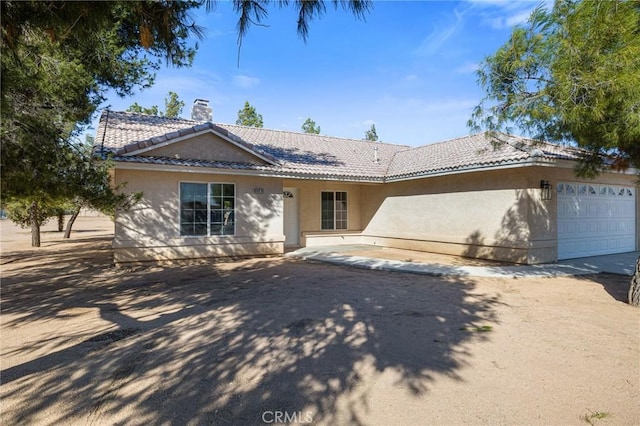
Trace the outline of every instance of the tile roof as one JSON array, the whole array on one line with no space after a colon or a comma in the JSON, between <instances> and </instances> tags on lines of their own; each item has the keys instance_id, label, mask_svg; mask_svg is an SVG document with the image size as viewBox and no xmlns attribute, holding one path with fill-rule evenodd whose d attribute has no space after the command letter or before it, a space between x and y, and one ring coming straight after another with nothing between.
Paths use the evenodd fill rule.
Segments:
<instances>
[{"instance_id":1,"label":"tile roof","mask_svg":"<svg viewBox=\"0 0 640 426\"><path fill-rule=\"evenodd\" d=\"M224 124L219 124L231 133L251 143L255 151L266 154L277 159L282 167L310 174L327 174L345 176L363 176L382 179L385 175L388 165L396 153L410 148L407 146L379 143L363 140L345 139L320 135L273 130Z\"/></svg>"},{"instance_id":2,"label":"tile roof","mask_svg":"<svg viewBox=\"0 0 640 426\"><path fill-rule=\"evenodd\" d=\"M278 175L334 179L382 181L415 177L460 170L516 164L535 161L553 161L559 159L578 159L578 150L513 136L501 135L502 143L496 149L489 137L483 133L414 148L408 146L278 130L159 117L124 112L104 111L101 117L95 140L96 148L103 152L113 153L115 162L141 163L215 168L263 172ZM269 166L246 163L210 162L197 159L178 159L135 155L137 151L204 131L210 131L222 136L252 153L268 160Z\"/></svg>"},{"instance_id":3,"label":"tile roof","mask_svg":"<svg viewBox=\"0 0 640 426\"><path fill-rule=\"evenodd\" d=\"M499 140L494 140L485 133L477 134L419 147L400 152L395 156L387 172L387 179L402 178L476 168L482 168L507 165L533 161L551 161L559 159L569 159L574 160L578 158L577 150L510 135L498 135Z\"/></svg>"}]
</instances>

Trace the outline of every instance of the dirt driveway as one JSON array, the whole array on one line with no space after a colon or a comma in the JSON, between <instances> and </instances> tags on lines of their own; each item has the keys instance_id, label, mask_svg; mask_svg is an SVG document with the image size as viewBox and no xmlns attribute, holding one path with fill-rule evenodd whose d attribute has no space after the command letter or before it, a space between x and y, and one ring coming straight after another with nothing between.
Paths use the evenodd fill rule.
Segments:
<instances>
[{"instance_id":1,"label":"dirt driveway","mask_svg":"<svg viewBox=\"0 0 640 426\"><path fill-rule=\"evenodd\" d=\"M184 424L243 425L289 423L329 425L514 424L637 424L640 420L640 311L623 303L628 283L627 277L600 275L576 278L510 279L443 278L355 269L279 258L185 265L112 267L108 227L84 220L71 242L61 242L55 232L45 232L43 249L28 249L28 235L8 230L6 221L2 222L1 424Z\"/></svg>"}]
</instances>

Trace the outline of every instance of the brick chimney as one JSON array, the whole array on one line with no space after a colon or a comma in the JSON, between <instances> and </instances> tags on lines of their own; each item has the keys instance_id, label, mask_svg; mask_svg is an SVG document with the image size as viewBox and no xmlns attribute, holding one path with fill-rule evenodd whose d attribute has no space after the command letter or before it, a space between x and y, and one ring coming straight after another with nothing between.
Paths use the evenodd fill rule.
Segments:
<instances>
[{"instance_id":1,"label":"brick chimney","mask_svg":"<svg viewBox=\"0 0 640 426\"><path fill-rule=\"evenodd\" d=\"M196 121L207 122L212 122L213 119L212 114L212 109L209 105L209 101L202 99L196 99L192 106L191 112L191 116L192 120Z\"/></svg>"}]
</instances>

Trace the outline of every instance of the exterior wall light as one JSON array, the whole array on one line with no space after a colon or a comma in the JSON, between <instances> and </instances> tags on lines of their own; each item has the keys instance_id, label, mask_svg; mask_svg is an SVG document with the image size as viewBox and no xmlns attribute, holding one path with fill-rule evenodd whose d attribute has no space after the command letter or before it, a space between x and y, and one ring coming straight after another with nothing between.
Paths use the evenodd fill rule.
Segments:
<instances>
[{"instance_id":1,"label":"exterior wall light","mask_svg":"<svg viewBox=\"0 0 640 426\"><path fill-rule=\"evenodd\" d=\"M550 181L541 180L540 184L541 194L541 199L545 201L551 200L552 198L552 185L548 182Z\"/></svg>"}]
</instances>

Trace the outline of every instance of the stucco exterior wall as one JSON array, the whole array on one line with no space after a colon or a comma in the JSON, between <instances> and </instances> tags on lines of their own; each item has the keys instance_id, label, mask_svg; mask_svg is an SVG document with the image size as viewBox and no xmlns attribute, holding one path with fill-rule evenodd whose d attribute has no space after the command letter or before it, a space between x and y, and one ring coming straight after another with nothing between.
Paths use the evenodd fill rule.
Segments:
<instances>
[{"instance_id":1,"label":"stucco exterior wall","mask_svg":"<svg viewBox=\"0 0 640 426\"><path fill-rule=\"evenodd\" d=\"M264 164L265 162L257 157L211 133L207 133L184 140L176 142L150 150L140 154L142 156L153 156L183 159L197 159L209 161L217 161L238 162L258 164Z\"/></svg>"},{"instance_id":2,"label":"stucco exterior wall","mask_svg":"<svg viewBox=\"0 0 640 426\"><path fill-rule=\"evenodd\" d=\"M556 262L558 257L557 220L557 197L554 191L559 181L581 182L590 180L576 177L572 162L564 167L534 166L488 171L481 171L428 178L386 184L380 187L363 187L361 197L363 201L362 214L363 230L357 243L427 251L529 264ZM637 176L607 171L593 181L602 184L634 185L638 191ZM551 200L541 200L540 180L549 181L553 186ZM640 226L636 226L636 250L640 239ZM635 215L640 211L640 201Z\"/></svg>"},{"instance_id":3,"label":"stucco exterior wall","mask_svg":"<svg viewBox=\"0 0 640 426\"><path fill-rule=\"evenodd\" d=\"M128 212L121 213L117 216L114 244L116 262L247 255L281 254L284 250L284 218L282 188L297 188L297 201L300 245L369 244L531 264L557 261L557 199L555 189L559 181L586 181L576 177L572 167L529 166L507 169L462 173L382 184L348 183L329 181L118 169L115 174L115 183L129 182L127 191L144 191L143 201ZM220 237L180 237L179 232L179 186L180 182L215 182L236 184L236 235ZM345 191L348 195L348 230L321 230L321 191ZM597 178L598 183L635 185L635 176L616 173L604 173ZM541 200L540 180L547 180L553 185L552 200Z\"/></svg>"},{"instance_id":4,"label":"stucco exterior wall","mask_svg":"<svg viewBox=\"0 0 640 426\"><path fill-rule=\"evenodd\" d=\"M284 250L283 212L281 179L225 175L132 170L118 169L115 173L115 184L127 183L126 192L143 192L143 199L129 211L117 213L113 246L116 263L181 259L207 257L281 254ZM179 235L179 192L180 182L225 183L234 183L236 194L236 233L232 236L191 237ZM254 191L259 187L263 191Z\"/></svg>"},{"instance_id":5,"label":"stucco exterior wall","mask_svg":"<svg viewBox=\"0 0 640 426\"><path fill-rule=\"evenodd\" d=\"M364 243L386 246L524 263L535 263L548 260L554 257L553 227L549 203L539 200L539 190L532 186L538 171L533 168L521 168L467 173L390 183L381 188L365 191L363 212L365 226L362 233Z\"/></svg>"},{"instance_id":6,"label":"stucco exterior wall","mask_svg":"<svg viewBox=\"0 0 640 426\"><path fill-rule=\"evenodd\" d=\"M305 247L308 243L307 236L312 235L328 237L332 235L357 234L363 229L361 208L362 204L361 192L366 185L345 183L333 181L314 181L287 179L283 181L283 187L298 188L299 230L300 228L300 244ZM347 230L330 231L321 229L321 191L346 191L347 195L348 213ZM324 238L325 244L331 244L330 240ZM339 240L345 238L338 236Z\"/></svg>"},{"instance_id":7,"label":"stucco exterior wall","mask_svg":"<svg viewBox=\"0 0 640 426\"><path fill-rule=\"evenodd\" d=\"M306 246L334 244L370 244L524 263L552 262L557 256L555 229L555 207L552 202L540 200L539 184L541 168L529 167L459 174L382 184L346 184L335 182L284 180L283 187L299 187L299 200L301 245ZM321 191L346 191L349 195L349 225L347 231L327 231L320 228Z\"/></svg>"}]
</instances>

